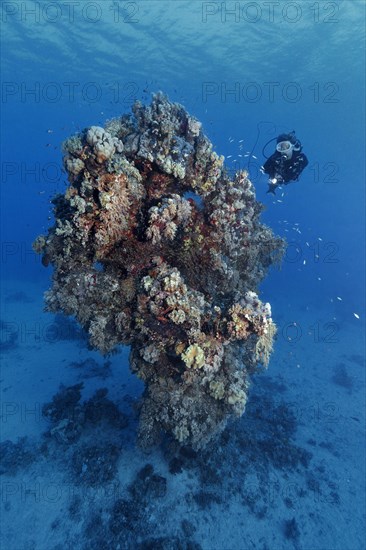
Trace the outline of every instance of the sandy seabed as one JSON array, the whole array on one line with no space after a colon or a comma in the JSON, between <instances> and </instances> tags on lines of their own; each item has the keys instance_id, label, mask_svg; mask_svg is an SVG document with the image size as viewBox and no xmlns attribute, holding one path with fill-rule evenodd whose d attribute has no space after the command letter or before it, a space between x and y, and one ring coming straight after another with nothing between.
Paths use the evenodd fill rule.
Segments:
<instances>
[{"instance_id":1,"label":"sandy seabed","mask_svg":"<svg viewBox=\"0 0 366 550\"><path fill-rule=\"evenodd\" d=\"M138 401L144 386L128 370L128 348L123 348L108 358L88 349L86 337L73 321L43 312L41 284L3 283L1 330L2 369L1 374L1 526L2 548L9 550L113 549L168 550L242 550L253 549L360 550L364 548L365 518L365 451L363 446L365 425L365 364L362 323L331 316L288 296L272 309L279 329L275 347L268 371L254 378L246 413L240 421L233 422L209 448L200 454L167 440L146 455L136 445Z\"/></svg>"}]
</instances>

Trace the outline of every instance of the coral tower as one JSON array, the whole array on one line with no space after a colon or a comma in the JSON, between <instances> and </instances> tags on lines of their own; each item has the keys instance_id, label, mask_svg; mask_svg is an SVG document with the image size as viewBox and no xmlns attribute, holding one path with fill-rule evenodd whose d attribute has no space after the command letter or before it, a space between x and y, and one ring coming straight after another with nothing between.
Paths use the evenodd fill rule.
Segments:
<instances>
[{"instance_id":1,"label":"coral tower","mask_svg":"<svg viewBox=\"0 0 366 550\"><path fill-rule=\"evenodd\" d=\"M224 159L214 152L198 121L189 115L181 105L169 102L163 94L157 93L148 107L136 101L131 114L109 121L104 128L94 126L64 142L64 162L70 184L65 193L53 199L56 223L45 236L38 237L33 248L43 254L43 265L51 263L54 269L53 286L46 294L46 310L73 315L88 332L91 344L105 354L119 344L131 345L130 368L146 383L140 414L139 440L144 447L157 443L163 431L172 434L179 442L201 448L224 428L230 416L240 416L244 411L248 391L250 374L269 361L275 329L269 304L261 302L257 294L258 285L271 264L282 261L284 242L258 221L261 209L246 172L239 172L232 181L222 164Z\"/></svg>"}]
</instances>

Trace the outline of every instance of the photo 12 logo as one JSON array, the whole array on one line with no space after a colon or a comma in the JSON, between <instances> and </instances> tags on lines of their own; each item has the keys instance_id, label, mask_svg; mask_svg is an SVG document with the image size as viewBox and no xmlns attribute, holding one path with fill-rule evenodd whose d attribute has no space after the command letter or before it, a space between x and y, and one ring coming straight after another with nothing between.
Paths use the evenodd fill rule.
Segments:
<instances>
[{"instance_id":1,"label":"photo 12 logo","mask_svg":"<svg viewBox=\"0 0 366 550\"><path fill-rule=\"evenodd\" d=\"M250 24L264 22L273 24L280 23L296 24L304 20L308 22L332 24L339 22L339 11L340 7L339 2L317 2L291 1L287 2L273 1L256 1L242 2L236 1L228 2L210 1L202 2L201 17L202 15L202 22L207 24L219 21L225 24Z\"/></svg>"},{"instance_id":2,"label":"photo 12 logo","mask_svg":"<svg viewBox=\"0 0 366 550\"><path fill-rule=\"evenodd\" d=\"M275 81L261 82L253 81L245 82L208 81L202 82L201 91L202 102L206 104L211 100L219 101L221 103L238 103L242 102L251 103L265 102L272 104L277 102L294 103L298 103L301 101L310 101L313 103L339 103L339 96L340 88L336 82L312 82L306 85L295 81L283 82Z\"/></svg>"},{"instance_id":3,"label":"photo 12 logo","mask_svg":"<svg viewBox=\"0 0 366 550\"><path fill-rule=\"evenodd\" d=\"M53 1L49 2L31 1L5 1L1 3L1 19L3 23L14 22L46 23L53 24L61 22L65 22L71 24L82 21L93 24L97 23L104 20L109 23L126 23L130 24L139 22L139 7L138 2L123 2L115 0L110 2L103 1L99 2L71 1Z\"/></svg>"},{"instance_id":4,"label":"photo 12 logo","mask_svg":"<svg viewBox=\"0 0 366 550\"><path fill-rule=\"evenodd\" d=\"M130 105L136 101L143 93L136 82L130 81L122 82L118 81L114 81L107 84L94 81L81 82L77 81L65 81L61 82L53 81L34 81L30 82L20 81L3 81L1 85L1 103L5 104L10 103L53 104L64 103L71 104L83 102L89 104L101 103L124 104Z\"/></svg>"}]
</instances>

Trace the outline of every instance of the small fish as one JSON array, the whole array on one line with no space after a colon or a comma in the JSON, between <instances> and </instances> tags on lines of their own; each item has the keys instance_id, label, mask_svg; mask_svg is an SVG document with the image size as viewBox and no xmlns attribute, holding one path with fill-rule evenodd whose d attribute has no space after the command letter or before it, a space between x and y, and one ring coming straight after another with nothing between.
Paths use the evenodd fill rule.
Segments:
<instances>
[{"instance_id":1,"label":"small fish","mask_svg":"<svg viewBox=\"0 0 366 550\"><path fill-rule=\"evenodd\" d=\"M232 155L228 155L226 158L228 159L232 157Z\"/></svg>"},{"instance_id":2,"label":"small fish","mask_svg":"<svg viewBox=\"0 0 366 550\"><path fill-rule=\"evenodd\" d=\"M360 319L360 317L357 313L353 313L353 315L354 315L356 319Z\"/></svg>"},{"instance_id":3,"label":"small fish","mask_svg":"<svg viewBox=\"0 0 366 550\"><path fill-rule=\"evenodd\" d=\"M342 301L342 298L338 296L337 297L336 296L337 300Z\"/></svg>"},{"instance_id":4,"label":"small fish","mask_svg":"<svg viewBox=\"0 0 366 550\"><path fill-rule=\"evenodd\" d=\"M318 237L318 240L320 241L324 240L322 238Z\"/></svg>"},{"instance_id":5,"label":"small fish","mask_svg":"<svg viewBox=\"0 0 366 550\"><path fill-rule=\"evenodd\" d=\"M254 155L253 156L254 159L258 159L258 157Z\"/></svg>"},{"instance_id":6,"label":"small fish","mask_svg":"<svg viewBox=\"0 0 366 550\"><path fill-rule=\"evenodd\" d=\"M53 133L53 130L52 129L48 129L47 132L49 134Z\"/></svg>"},{"instance_id":7,"label":"small fish","mask_svg":"<svg viewBox=\"0 0 366 550\"><path fill-rule=\"evenodd\" d=\"M238 143L241 143L245 140L242 139L238 141L240 142Z\"/></svg>"},{"instance_id":8,"label":"small fish","mask_svg":"<svg viewBox=\"0 0 366 550\"><path fill-rule=\"evenodd\" d=\"M318 280L321 281L322 280L321 277L318 277Z\"/></svg>"},{"instance_id":9,"label":"small fish","mask_svg":"<svg viewBox=\"0 0 366 550\"><path fill-rule=\"evenodd\" d=\"M303 260L303 265L306 265L306 260Z\"/></svg>"}]
</instances>

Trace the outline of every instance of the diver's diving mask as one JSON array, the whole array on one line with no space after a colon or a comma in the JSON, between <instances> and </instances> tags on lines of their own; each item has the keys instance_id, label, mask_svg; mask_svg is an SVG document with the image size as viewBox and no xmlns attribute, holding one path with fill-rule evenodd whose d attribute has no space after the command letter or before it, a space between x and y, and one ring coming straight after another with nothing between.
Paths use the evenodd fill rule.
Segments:
<instances>
[{"instance_id":1,"label":"diver's diving mask","mask_svg":"<svg viewBox=\"0 0 366 550\"><path fill-rule=\"evenodd\" d=\"M294 147L294 145L289 141L282 141L278 143L277 144L276 149L280 154L285 156L287 160L291 159L293 153Z\"/></svg>"}]
</instances>

